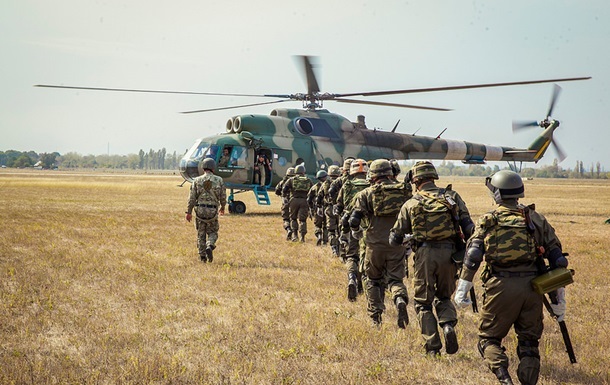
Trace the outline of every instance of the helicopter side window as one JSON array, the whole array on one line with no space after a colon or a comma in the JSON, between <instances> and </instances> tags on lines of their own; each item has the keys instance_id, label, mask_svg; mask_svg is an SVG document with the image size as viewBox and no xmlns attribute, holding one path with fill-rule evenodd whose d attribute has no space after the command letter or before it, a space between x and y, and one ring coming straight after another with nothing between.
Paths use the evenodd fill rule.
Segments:
<instances>
[{"instance_id":1,"label":"helicopter side window","mask_svg":"<svg viewBox=\"0 0 610 385\"><path fill-rule=\"evenodd\" d=\"M212 145L211 145L205 155L205 158L211 158L215 160L216 162L219 150L219 146L214 144Z\"/></svg>"},{"instance_id":2,"label":"helicopter side window","mask_svg":"<svg viewBox=\"0 0 610 385\"><path fill-rule=\"evenodd\" d=\"M229 166L232 167L237 167L241 168L245 167L248 163L248 152L245 147L238 146L234 146L230 157Z\"/></svg>"},{"instance_id":3,"label":"helicopter side window","mask_svg":"<svg viewBox=\"0 0 610 385\"><path fill-rule=\"evenodd\" d=\"M222 151L218 164L219 167L229 167L234 165L231 158L232 146L225 146Z\"/></svg>"}]
</instances>

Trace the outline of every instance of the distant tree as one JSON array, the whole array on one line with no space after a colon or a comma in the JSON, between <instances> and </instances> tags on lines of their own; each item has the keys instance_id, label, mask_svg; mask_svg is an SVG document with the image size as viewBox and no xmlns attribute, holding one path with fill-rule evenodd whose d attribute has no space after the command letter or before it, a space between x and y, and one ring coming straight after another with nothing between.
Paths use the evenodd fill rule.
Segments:
<instances>
[{"instance_id":1,"label":"distant tree","mask_svg":"<svg viewBox=\"0 0 610 385\"><path fill-rule=\"evenodd\" d=\"M59 155L59 153L55 152L51 153L43 153L40 155L40 159L41 165L43 169L50 169L55 167L57 158Z\"/></svg>"},{"instance_id":2,"label":"distant tree","mask_svg":"<svg viewBox=\"0 0 610 385\"><path fill-rule=\"evenodd\" d=\"M145 154L143 150L141 148L139 151L138 157L139 155L139 160L138 167L139 169L143 169L145 164Z\"/></svg>"},{"instance_id":3,"label":"distant tree","mask_svg":"<svg viewBox=\"0 0 610 385\"><path fill-rule=\"evenodd\" d=\"M27 167L31 167L34 163L34 161L25 153L23 153L13 162L12 167L23 168Z\"/></svg>"}]
</instances>

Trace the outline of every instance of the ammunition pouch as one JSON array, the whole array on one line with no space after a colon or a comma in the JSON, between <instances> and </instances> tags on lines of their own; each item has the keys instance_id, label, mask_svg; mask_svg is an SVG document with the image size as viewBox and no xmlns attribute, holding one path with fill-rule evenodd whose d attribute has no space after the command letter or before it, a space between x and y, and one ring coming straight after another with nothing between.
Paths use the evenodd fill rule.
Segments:
<instances>
[{"instance_id":1,"label":"ammunition pouch","mask_svg":"<svg viewBox=\"0 0 610 385\"><path fill-rule=\"evenodd\" d=\"M573 279L573 271L566 268L561 267L549 271L543 274L538 276L531 281L532 286L535 291L540 294L544 294L556 290L561 287L564 287L574 282Z\"/></svg>"}]
</instances>

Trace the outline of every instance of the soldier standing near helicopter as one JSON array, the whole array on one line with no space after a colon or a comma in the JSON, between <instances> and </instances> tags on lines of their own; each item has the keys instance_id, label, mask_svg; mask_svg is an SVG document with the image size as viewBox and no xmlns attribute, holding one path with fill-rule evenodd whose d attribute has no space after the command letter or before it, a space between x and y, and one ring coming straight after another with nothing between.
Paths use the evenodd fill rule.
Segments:
<instances>
[{"instance_id":1,"label":"soldier standing near helicopter","mask_svg":"<svg viewBox=\"0 0 610 385\"><path fill-rule=\"evenodd\" d=\"M296 175L288 180L287 181L282 188L282 196L290 196L289 206L291 223L292 241L295 242L300 241L305 243L305 236L307 232L307 219L308 215L307 194L313 184L311 180L305 175L305 167L302 165L298 165L295 169Z\"/></svg>"},{"instance_id":2,"label":"soldier standing near helicopter","mask_svg":"<svg viewBox=\"0 0 610 385\"><path fill-rule=\"evenodd\" d=\"M282 197L281 214L283 222L283 226L286 232L286 240L292 240L292 232L290 223L289 206L289 196L284 197L282 193L282 189L287 180L295 175L294 171L294 167L289 167L283 179L276 185L275 192L276 195Z\"/></svg>"},{"instance_id":3,"label":"soldier standing near helicopter","mask_svg":"<svg viewBox=\"0 0 610 385\"><path fill-rule=\"evenodd\" d=\"M322 206L317 204L317 196L323 184L328 177L328 173L324 170L317 171L316 177L318 181L309 191L307 195L307 199L310 215L313 219L315 229L314 233L317 240L316 245L319 246L323 244L326 245L328 242L328 231L326 227L326 218Z\"/></svg>"},{"instance_id":4,"label":"soldier standing near helicopter","mask_svg":"<svg viewBox=\"0 0 610 385\"><path fill-rule=\"evenodd\" d=\"M191 223L193 208L197 217L195 223L198 234L198 249L201 261L206 262L213 262L213 251L216 247L216 242L218 238L218 232L219 228L218 215L224 215L226 203L226 190L223 180L220 176L214 175L216 164L214 160L210 158L205 158L202 163L204 174L194 179L191 186L186 213L186 220Z\"/></svg>"},{"instance_id":5,"label":"soldier standing near helicopter","mask_svg":"<svg viewBox=\"0 0 610 385\"><path fill-rule=\"evenodd\" d=\"M331 185L340 175L340 168L336 165L331 165L328 172L329 178L327 178L321 187L316 198L316 203L318 207L323 209L323 212L326 218L326 231L328 234L332 252L335 257L339 257L338 223L339 219L338 216L333 213L333 203L331 200L329 193L329 189Z\"/></svg>"}]
</instances>

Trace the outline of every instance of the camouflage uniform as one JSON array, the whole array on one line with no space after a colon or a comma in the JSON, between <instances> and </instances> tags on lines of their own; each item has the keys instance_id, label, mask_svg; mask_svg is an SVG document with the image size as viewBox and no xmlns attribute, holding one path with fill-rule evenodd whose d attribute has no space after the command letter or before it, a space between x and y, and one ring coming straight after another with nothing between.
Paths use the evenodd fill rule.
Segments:
<instances>
[{"instance_id":1,"label":"camouflage uniform","mask_svg":"<svg viewBox=\"0 0 610 385\"><path fill-rule=\"evenodd\" d=\"M478 348L485 362L503 384L512 384L508 371L508 358L502 345L502 340L513 326L518 337L517 353L520 361L517 372L521 384L537 384L540 365L540 358L538 346L543 329L543 296L534 291L530 282L540 271L539 246L544 249L544 256L549 259L551 267L567 266L567 261L561 251L561 244L553 228L542 215L534 211L533 205L528 207L519 205L516 198L508 199L504 191L500 190L504 196L493 211L486 213L478 220L474 232L467 245L468 251L460 277L460 286L464 280L471 284L484 254L485 266L481 277L483 282L484 300L480 315ZM519 183L520 177L511 171L503 170L496 174L500 176L507 176ZM521 181L521 191L513 190L513 196L524 197Z\"/></svg>"},{"instance_id":2,"label":"camouflage uniform","mask_svg":"<svg viewBox=\"0 0 610 385\"><path fill-rule=\"evenodd\" d=\"M276 185L275 192L276 195L282 197L281 214L283 222L283 227L287 233L286 239L289 240L292 238L292 234L290 222L289 205L290 196L283 196L282 191L283 187L287 180L294 176L294 168L290 167L287 172L283 179Z\"/></svg>"},{"instance_id":3,"label":"camouflage uniform","mask_svg":"<svg viewBox=\"0 0 610 385\"><path fill-rule=\"evenodd\" d=\"M224 212L226 201L226 189L222 178L213 174L211 171L207 171L202 175L196 178L191 185L186 214L190 215L195 208L196 219L195 223L198 234L198 249L201 260L211 262L212 258L211 250L215 249L219 229L218 214L219 210Z\"/></svg>"},{"instance_id":4,"label":"camouflage uniform","mask_svg":"<svg viewBox=\"0 0 610 385\"><path fill-rule=\"evenodd\" d=\"M318 174L318 182L312 186L307 195L307 202L310 214L313 220L315 228L314 233L317 239L317 246L324 244L325 246L328 242L328 231L326 225L326 218L323 209L323 205L317 205L317 196L322 187L323 184L327 178L327 174L323 171L319 171ZM324 177L319 177L321 174Z\"/></svg>"},{"instance_id":5,"label":"camouflage uniform","mask_svg":"<svg viewBox=\"0 0 610 385\"><path fill-rule=\"evenodd\" d=\"M282 196L290 196L289 206L290 214L292 238L293 241L298 241L297 234L299 234L301 242L305 242L305 236L307 232L307 219L308 215L307 194L313 183L306 175L305 177L304 173L296 173L298 174L287 181L282 188Z\"/></svg>"},{"instance_id":6,"label":"camouflage uniform","mask_svg":"<svg viewBox=\"0 0 610 385\"><path fill-rule=\"evenodd\" d=\"M402 239L408 234L412 234L411 242L415 251L414 258L414 274L413 279L415 308L425 345L426 352L435 356L439 354L442 345L438 330L438 324L444 330L447 353L454 354L458 348L453 328L457 323L457 312L450 298L456 287L457 266L452 259L452 255L456 250L455 240L458 235L452 214L447 205L447 195L457 208L460 226L465 233L470 234L472 223L466 205L457 192L438 188L431 177L417 185L418 192L402 206L396 222L390 235ZM420 162L426 164L433 168L430 162ZM419 161L414 167L418 167ZM434 168L434 174L438 177Z\"/></svg>"},{"instance_id":7,"label":"camouflage uniform","mask_svg":"<svg viewBox=\"0 0 610 385\"><path fill-rule=\"evenodd\" d=\"M351 235L348 221L352 211L358 193L371 185L366 179L366 175L368 171L368 166L365 161L361 159L357 159L352 162L350 168L350 176L342 185L337 198L337 211L341 218L340 222L341 226L341 235L340 239L343 247L344 256L348 279L348 299L352 301L356 300L356 294L363 291L362 278L362 273L359 268L360 260L360 241Z\"/></svg>"},{"instance_id":8,"label":"camouflage uniform","mask_svg":"<svg viewBox=\"0 0 610 385\"><path fill-rule=\"evenodd\" d=\"M408 301L407 290L403 282L405 272L404 268L405 252L406 246L402 245L393 246L389 244L389 236L390 230L394 224L401 207L411 196L411 187L393 180L387 177L373 178L374 184L358 194L356 200L350 220L350 225L353 231L361 218L368 218L368 227L364 235L364 241L366 245L366 253L364 259L364 271L366 278L366 289L368 301L368 313L375 323L381 323L381 315L385 309L384 302L384 295L386 284L392 295L393 303L404 303L402 316L407 319L399 319L399 327L404 328L408 322L408 318L406 314L406 305ZM371 166L371 175L377 162L389 165L387 161L374 161Z\"/></svg>"},{"instance_id":9,"label":"camouflage uniform","mask_svg":"<svg viewBox=\"0 0 610 385\"><path fill-rule=\"evenodd\" d=\"M339 220L338 215L333 214L333 208L334 202L331 201L329 190L331 185L338 177L336 166L331 166L329 169L329 178L326 179L318 191L316 202L317 207L322 207L325 215L325 230L328 235L329 243L330 243L333 256L339 256L338 223Z\"/></svg>"}]
</instances>

